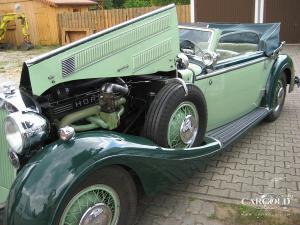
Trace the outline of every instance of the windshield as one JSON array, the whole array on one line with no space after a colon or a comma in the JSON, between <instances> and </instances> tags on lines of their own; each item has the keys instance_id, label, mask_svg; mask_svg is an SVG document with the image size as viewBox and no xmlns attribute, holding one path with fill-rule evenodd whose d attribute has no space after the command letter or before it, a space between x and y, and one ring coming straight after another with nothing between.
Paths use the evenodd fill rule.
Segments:
<instances>
[{"instance_id":1,"label":"windshield","mask_svg":"<svg viewBox=\"0 0 300 225\"><path fill-rule=\"evenodd\" d=\"M192 42L195 46L195 48L196 48L206 51L208 50L212 34L212 32L210 31L194 29L185 28L181 28L179 29L180 33L180 43L182 43L188 41ZM195 49L196 50L195 53L200 52Z\"/></svg>"}]
</instances>

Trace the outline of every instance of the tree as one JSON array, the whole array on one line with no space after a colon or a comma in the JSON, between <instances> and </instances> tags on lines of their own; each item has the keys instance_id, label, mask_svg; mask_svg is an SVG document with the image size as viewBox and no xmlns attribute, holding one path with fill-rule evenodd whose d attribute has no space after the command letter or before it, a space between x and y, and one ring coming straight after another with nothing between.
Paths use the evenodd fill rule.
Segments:
<instances>
[{"instance_id":1,"label":"tree","mask_svg":"<svg viewBox=\"0 0 300 225\"><path fill-rule=\"evenodd\" d=\"M170 4L174 3L179 4L190 4L190 0L151 0L152 5L159 6L167 5Z\"/></svg>"}]
</instances>

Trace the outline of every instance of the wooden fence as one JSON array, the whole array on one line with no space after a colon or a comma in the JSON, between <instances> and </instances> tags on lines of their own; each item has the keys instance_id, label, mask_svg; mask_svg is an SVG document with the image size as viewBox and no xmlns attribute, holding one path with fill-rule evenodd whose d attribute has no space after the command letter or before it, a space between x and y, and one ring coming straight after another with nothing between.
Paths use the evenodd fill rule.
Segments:
<instances>
[{"instance_id":1,"label":"wooden fence","mask_svg":"<svg viewBox=\"0 0 300 225\"><path fill-rule=\"evenodd\" d=\"M123 22L159 8L160 7L146 7L142 8L130 8L122 9L100 10L94 11L80 12L64 13L58 14L58 19L59 27L61 35L61 40L62 44L68 43L101 30L106 29L113 26ZM182 23L190 22L190 5L178 5L177 8L178 20Z\"/></svg>"}]
</instances>

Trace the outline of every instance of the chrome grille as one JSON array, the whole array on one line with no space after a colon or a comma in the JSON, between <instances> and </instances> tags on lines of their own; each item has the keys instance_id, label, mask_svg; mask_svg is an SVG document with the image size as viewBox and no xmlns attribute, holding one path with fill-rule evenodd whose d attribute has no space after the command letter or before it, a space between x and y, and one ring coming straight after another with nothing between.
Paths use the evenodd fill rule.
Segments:
<instances>
[{"instance_id":1,"label":"chrome grille","mask_svg":"<svg viewBox=\"0 0 300 225\"><path fill-rule=\"evenodd\" d=\"M4 120L6 116L6 112L2 109L0 109L0 160L0 204L5 202L10 188L15 178L16 172L14 168L12 166L8 158L8 151L9 147L5 137L4 126Z\"/></svg>"}]
</instances>

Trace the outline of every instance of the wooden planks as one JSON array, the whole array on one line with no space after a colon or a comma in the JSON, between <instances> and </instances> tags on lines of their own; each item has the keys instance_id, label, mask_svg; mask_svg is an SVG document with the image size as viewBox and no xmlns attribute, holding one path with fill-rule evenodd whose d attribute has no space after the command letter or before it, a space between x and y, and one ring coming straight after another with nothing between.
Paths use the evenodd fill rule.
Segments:
<instances>
[{"instance_id":1,"label":"wooden planks","mask_svg":"<svg viewBox=\"0 0 300 225\"><path fill-rule=\"evenodd\" d=\"M58 20L60 31L64 35L62 31L68 30L68 31L81 29L83 30L87 29L93 31L93 32L103 30L121 23L139 16L158 8L160 7L145 7L141 8L130 8L122 9L100 10L94 11L80 12L62 13L58 14ZM178 18L179 22L184 23L190 22L190 5L178 5L177 10Z\"/></svg>"}]
</instances>

